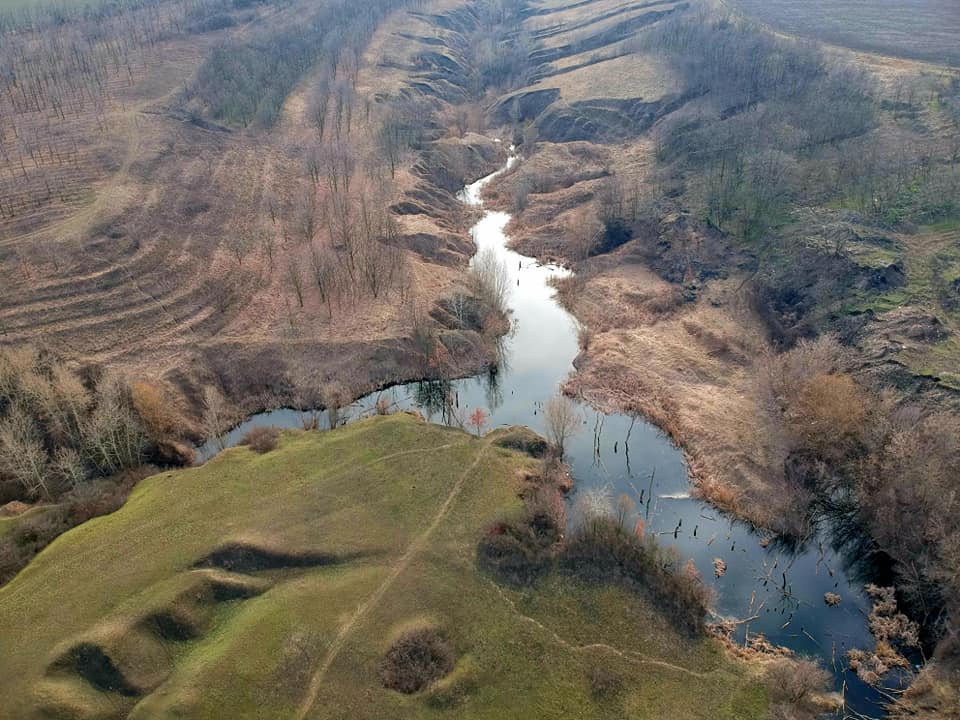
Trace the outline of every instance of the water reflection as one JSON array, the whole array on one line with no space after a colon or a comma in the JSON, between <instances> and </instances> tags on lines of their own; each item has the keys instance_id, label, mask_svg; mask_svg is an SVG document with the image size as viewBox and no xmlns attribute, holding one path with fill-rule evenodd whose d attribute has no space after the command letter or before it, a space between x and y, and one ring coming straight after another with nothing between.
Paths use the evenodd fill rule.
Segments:
<instances>
[{"instance_id":1,"label":"water reflection","mask_svg":"<svg viewBox=\"0 0 960 720\"><path fill-rule=\"evenodd\" d=\"M788 646L798 654L816 656L834 671L837 690L843 689L850 710L877 717L881 696L844 669L844 652L872 644L865 619L870 609L861 584L871 568L862 559L870 558L839 503L832 513L822 512L809 537L802 542L788 543L771 539L692 496L684 455L654 426L639 417L604 413L579 404L580 429L567 443L567 456L576 485L571 502L573 522L578 498L595 492L594 501L610 502L624 495L634 505L628 523L638 523L685 559L689 558L715 592L718 616L746 620L737 626L737 639L761 632L773 643ZM510 273L513 332L501 341L496 366L471 379L422 381L395 387L363 398L322 421L326 427L376 413L377 400L384 398L392 408L418 410L430 421L461 426L468 415L478 406L489 413L487 428L522 424L544 433L544 407L570 373L578 350L576 321L556 302L551 281L570 272L561 267L542 264L507 249L503 230L510 216L501 212L486 212L472 230L478 249L494 248ZM222 438L227 445L235 444L251 426L300 427L297 412L279 409L256 416ZM495 175L467 187L460 196L466 202L479 204L481 190ZM823 599L826 592L841 595L841 605L829 608ZM217 452L217 444L207 443L198 454L204 460Z\"/></svg>"}]
</instances>

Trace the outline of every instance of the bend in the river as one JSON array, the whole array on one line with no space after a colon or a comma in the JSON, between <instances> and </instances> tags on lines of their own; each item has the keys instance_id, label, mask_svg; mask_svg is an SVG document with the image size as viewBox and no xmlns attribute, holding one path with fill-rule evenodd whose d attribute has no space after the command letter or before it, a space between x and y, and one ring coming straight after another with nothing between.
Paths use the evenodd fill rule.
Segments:
<instances>
[{"instance_id":1,"label":"bend in the river","mask_svg":"<svg viewBox=\"0 0 960 720\"><path fill-rule=\"evenodd\" d=\"M861 582L849 575L844 558L832 549L826 531L798 551L773 544L763 547L760 538L749 525L723 514L690 494L688 471L681 451L650 422L617 414L605 414L581 404L583 427L568 444L567 453L578 491L605 493L612 499L624 493L634 498L647 530L677 550L684 559L691 558L716 593L716 612L721 616L755 619L741 626L741 634L762 632L771 642L820 659L834 673L837 690L843 690L848 708L872 717L882 713L881 696L845 668L844 652L853 647L869 647L872 642L865 618L870 609ZM500 211L485 211L471 231L478 250L492 248L505 265L510 278L513 330L504 342L503 360L497 372L455 381L408 383L365 396L341 413L341 421L372 415L378 398L386 392L397 408L417 410L433 421L454 422L479 406L489 413L488 427L524 425L543 433L543 408L571 373L578 350L577 323L556 301L551 279L570 273L565 268L544 264L509 249L504 229L511 215ZM235 445L252 426L300 427L302 418L298 412L283 409L257 414L221 438L225 446ZM459 196L465 203L480 206L483 188L519 161L512 155L502 169L467 186ZM213 440L199 449L203 461L217 452L221 444ZM823 598L828 591L843 597L838 607L828 607ZM713 559L724 560L727 573L715 578ZM457 413L446 412L452 403Z\"/></svg>"}]
</instances>

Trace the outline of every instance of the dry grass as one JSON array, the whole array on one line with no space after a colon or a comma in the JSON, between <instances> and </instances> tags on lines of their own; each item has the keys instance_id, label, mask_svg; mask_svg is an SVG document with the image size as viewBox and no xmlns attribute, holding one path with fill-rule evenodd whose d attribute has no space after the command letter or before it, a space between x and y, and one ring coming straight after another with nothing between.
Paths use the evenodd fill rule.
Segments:
<instances>
[{"instance_id":1,"label":"dry grass","mask_svg":"<svg viewBox=\"0 0 960 720\"><path fill-rule=\"evenodd\" d=\"M211 45L248 30L244 27L166 42L142 56L133 77L111 87L102 132L91 128L98 121L93 111L63 123L62 142L79 147L57 176L69 187L65 202L58 199L0 223L0 344L42 343L75 361L108 364L153 381L170 380L182 388L211 379L206 357L230 353L240 343L251 356L266 352L282 357L296 375L314 372L313 351L319 343L362 366L379 348L395 348L408 333L406 311L397 291L343 302L331 317L308 281L302 308L294 297L286 269L292 264L309 269L309 247L289 234L294 203L309 191L301 146L316 136L305 116L307 91L316 77L308 75L287 101L280 120L272 130L215 131L193 125L172 112L177 88L193 75ZM431 38L438 30L432 24L401 11L388 18L371 42L359 74L356 96L371 99L399 90L412 80L409 72L379 64L402 47L408 60L428 46L399 36L400 31ZM410 276L408 301L428 308L460 281L461 270L409 251ZM379 189L374 181L355 182L355 192L376 190L380 208L397 201L420 181L409 172L413 156L406 158L395 182ZM434 218L420 215L401 218L401 234L424 233L442 238L465 229L462 217ZM373 137L379 118L375 102L368 119L359 106L348 142L362 158L377 153ZM267 11L253 27L287 21L299 11L297 4L273 13ZM36 192L18 178L19 168L0 167L0 176L23 192ZM240 263L230 245L239 236L250 237L251 247ZM434 2L419 9L440 12L458 3ZM270 262L261 243L272 237L276 257ZM270 218L268 198L279 199L279 219ZM469 243L449 252L464 265ZM324 202L325 188L317 189L317 206ZM28 121L37 127L46 121L39 117ZM328 242L322 229L316 241Z\"/></svg>"},{"instance_id":2,"label":"dry grass","mask_svg":"<svg viewBox=\"0 0 960 720\"><path fill-rule=\"evenodd\" d=\"M866 3L855 0L727 0L730 6L784 31L855 48L892 55L900 55L960 66L960 55L956 40L960 30L960 15L953 0L904 0L894 3Z\"/></svg>"},{"instance_id":3,"label":"dry grass","mask_svg":"<svg viewBox=\"0 0 960 720\"><path fill-rule=\"evenodd\" d=\"M782 439L766 433L758 387L758 369L754 362L768 349L761 326L734 294L735 282L718 283L707 297L681 306L665 317L637 308L624 298L638 295L654 297L672 291L674 287L638 266L620 266L588 280L571 305L576 316L595 332L588 352L581 355L571 388L603 407L645 413L674 438L689 455L693 477L704 496L722 508L737 511L764 525L777 516L782 499L782 468L786 451ZM719 340L736 352L716 352Z\"/></svg>"},{"instance_id":4,"label":"dry grass","mask_svg":"<svg viewBox=\"0 0 960 720\"><path fill-rule=\"evenodd\" d=\"M629 54L600 61L553 75L533 86L535 88L560 88L562 99L567 102L578 102L594 99L619 99L640 98L648 102L656 102L680 89L673 70L661 59L651 56L636 54Z\"/></svg>"}]
</instances>

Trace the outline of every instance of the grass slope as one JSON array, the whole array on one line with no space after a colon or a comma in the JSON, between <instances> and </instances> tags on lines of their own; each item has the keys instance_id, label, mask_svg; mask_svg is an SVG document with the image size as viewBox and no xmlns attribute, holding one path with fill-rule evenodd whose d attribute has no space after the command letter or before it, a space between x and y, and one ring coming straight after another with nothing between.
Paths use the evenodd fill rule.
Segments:
<instances>
[{"instance_id":1,"label":"grass slope","mask_svg":"<svg viewBox=\"0 0 960 720\"><path fill-rule=\"evenodd\" d=\"M533 460L458 431L399 415L360 422L330 433L286 433L278 450L262 456L243 448L227 451L203 467L160 474L143 481L121 511L90 522L60 537L0 593L0 686L4 717L131 718L186 717L457 718L761 718L767 706L764 691L712 641L680 638L652 608L619 588L587 585L557 576L525 592L500 588L476 571L473 555L479 533L497 514L518 506L519 471L531 469ZM377 665L394 637L423 623L441 627L459 657L454 672L423 693L408 697L382 688ZM593 697L588 675L596 666L623 678L623 690ZM247 551L220 554L206 568L196 566L215 551L239 546Z\"/></svg>"}]
</instances>

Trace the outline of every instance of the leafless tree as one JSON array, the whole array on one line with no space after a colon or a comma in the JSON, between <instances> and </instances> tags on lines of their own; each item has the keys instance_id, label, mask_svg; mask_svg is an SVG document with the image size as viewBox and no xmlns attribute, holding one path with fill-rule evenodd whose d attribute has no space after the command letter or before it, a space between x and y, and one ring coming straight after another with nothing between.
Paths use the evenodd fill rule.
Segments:
<instances>
[{"instance_id":1,"label":"leafless tree","mask_svg":"<svg viewBox=\"0 0 960 720\"><path fill-rule=\"evenodd\" d=\"M470 268L469 275L471 290L478 299L492 312L500 313L505 312L507 299L509 291L509 275L505 263L499 258L495 249L487 248L478 253L474 258Z\"/></svg>"},{"instance_id":2,"label":"leafless tree","mask_svg":"<svg viewBox=\"0 0 960 720\"><path fill-rule=\"evenodd\" d=\"M127 386L117 376L108 376L100 380L96 391L95 406L84 428L85 453L90 462L107 475L123 469L136 467L142 463L146 440L145 434L130 405Z\"/></svg>"},{"instance_id":3,"label":"leafless tree","mask_svg":"<svg viewBox=\"0 0 960 720\"><path fill-rule=\"evenodd\" d=\"M558 394L550 399L546 405L545 418L547 432L549 438L562 457L565 451L565 446L570 437L580 428L581 422L575 403L564 395Z\"/></svg>"},{"instance_id":4,"label":"leafless tree","mask_svg":"<svg viewBox=\"0 0 960 720\"><path fill-rule=\"evenodd\" d=\"M4 474L14 478L30 495L39 495L45 498L50 497L47 482L49 472L49 457L43 445L39 430L33 417L18 403L13 403L0 423L0 467Z\"/></svg>"},{"instance_id":5,"label":"leafless tree","mask_svg":"<svg viewBox=\"0 0 960 720\"><path fill-rule=\"evenodd\" d=\"M328 74L324 73L311 90L310 99L307 110L307 115L317 131L318 138L322 141L324 137L331 96L331 80Z\"/></svg>"},{"instance_id":6,"label":"leafless tree","mask_svg":"<svg viewBox=\"0 0 960 720\"><path fill-rule=\"evenodd\" d=\"M243 266L243 261L255 245L253 238L244 229L236 229L227 237L227 244L230 251L239 266Z\"/></svg>"},{"instance_id":7,"label":"leafless tree","mask_svg":"<svg viewBox=\"0 0 960 720\"><path fill-rule=\"evenodd\" d=\"M291 258L288 263L286 272L287 278L301 308L304 306L304 282L303 273L296 258Z\"/></svg>"},{"instance_id":8,"label":"leafless tree","mask_svg":"<svg viewBox=\"0 0 960 720\"><path fill-rule=\"evenodd\" d=\"M229 416L228 405L222 394L215 387L209 386L204 389L203 398L203 414L202 418L205 431L209 438L215 440L221 449L225 448L224 436L229 428Z\"/></svg>"},{"instance_id":9,"label":"leafless tree","mask_svg":"<svg viewBox=\"0 0 960 720\"><path fill-rule=\"evenodd\" d=\"M317 209L316 194L312 188L306 191L301 197L294 209L294 221L296 230L301 241L305 243L309 243L313 241L316 233L316 213Z\"/></svg>"},{"instance_id":10,"label":"leafless tree","mask_svg":"<svg viewBox=\"0 0 960 720\"><path fill-rule=\"evenodd\" d=\"M313 279L319 293L321 301L327 306L328 316L332 319L332 308L333 300L338 291L339 280L338 263L335 253L325 247L318 247L315 243L311 249L311 267Z\"/></svg>"}]
</instances>

